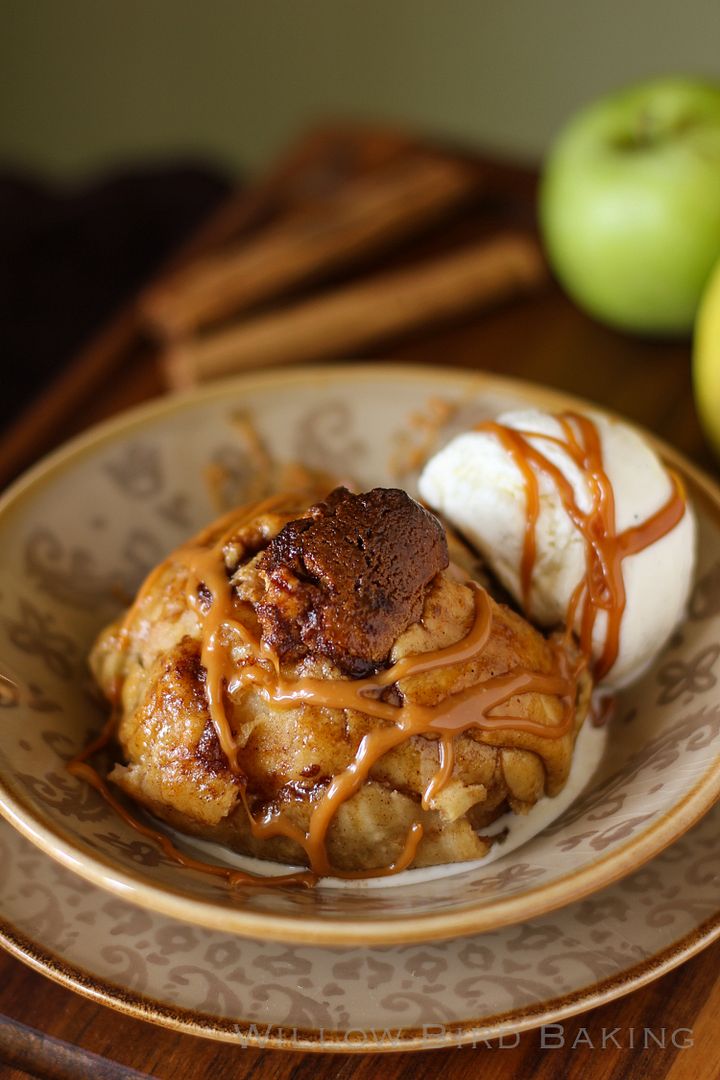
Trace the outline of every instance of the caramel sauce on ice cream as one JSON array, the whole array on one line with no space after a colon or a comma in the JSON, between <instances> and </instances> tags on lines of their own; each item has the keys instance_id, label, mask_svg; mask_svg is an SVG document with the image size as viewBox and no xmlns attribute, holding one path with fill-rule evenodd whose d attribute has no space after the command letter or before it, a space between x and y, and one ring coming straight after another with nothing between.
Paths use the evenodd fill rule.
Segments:
<instances>
[{"instance_id":1,"label":"caramel sauce on ice cream","mask_svg":"<svg viewBox=\"0 0 720 1080\"><path fill-rule=\"evenodd\" d=\"M585 572L570 600L565 622L570 633L580 612L579 638L582 651L589 657L592 653L593 635L598 614L606 612L606 626L602 650L594 665L593 674L598 682L609 672L618 657L622 619L627 605L622 560L650 547L676 527L686 513L686 499L679 476L669 471L673 491L665 504L646 520L621 532L616 530L614 489L604 467L601 441L597 427L589 417L571 411L556 415L562 433L561 438L544 433L521 431L493 421L482 423L475 429L493 435L508 453L523 477L526 499L526 516L520 575L524 607L530 609L530 595L537 550L537 530L540 511L540 474L548 477L561 500L566 513L583 538L585 549ZM591 496L590 510L582 510L572 484L564 473L532 440L559 445L584 477Z\"/></svg>"}]
</instances>

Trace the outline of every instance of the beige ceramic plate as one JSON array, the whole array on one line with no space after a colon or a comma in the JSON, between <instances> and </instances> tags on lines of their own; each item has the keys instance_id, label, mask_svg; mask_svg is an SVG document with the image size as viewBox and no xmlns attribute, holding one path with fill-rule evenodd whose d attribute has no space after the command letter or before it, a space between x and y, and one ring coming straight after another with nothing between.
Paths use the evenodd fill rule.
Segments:
<instances>
[{"instance_id":1,"label":"beige ceramic plate","mask_svg":"<svg viewBox=\"0 0 720 1080\"><path fill-rule=\"evenodd\" d=\"M506 1036L544 1024L553 1024L634 990L681 963L720 936L718 900L720 806L715 808L690 832L645 867L587 899L533 921L454 941L378 947L323 947L252 940L183 923L119 900L62 868L0 820L0 864L10 870L0 878L0 943L39 971L97 1001L160 1025L234 1043L297 1050L382 1051L428 1049Z\"/></svg>"},{"instance_id":2,"label":"beige ceramic plate","mask_svg":"<svg viewBox=\"0 0 720 1080\"><path fill-rule=\"evenodd\" d=\"M136 410L74 442L33 470L0 503L0 661L1 665L0 811L27 837L82 876L146 908L204 926L275 940L366 945L448 938L522 921L580 898L635 869L682 834L709 808L720 790L720 690L716 684L720 648L720 499L715 489L681 462L700 521L700 564L688 621L644 681L621 696L612 739L586 789L552 826L520 848L481 868L452 867L438 879L397 887L229 890L212 878L169 864L89 790L66 773L64 766L102 719L86 694L85 655L95 632L117 611L117 587L134 590L148 568L214 514L203 473L210 461L224 465L231 499L241 500L252 473L252 460L232 416L242 409L278 457L349 473L365 486L398 481L388 466L409 461L424 441L437 397L456 407L440 438L505 408L533 402L554 408L569 404L567 397L478 374L370 365L288 372L250 377Z\"/></svg>"}]
</instances>

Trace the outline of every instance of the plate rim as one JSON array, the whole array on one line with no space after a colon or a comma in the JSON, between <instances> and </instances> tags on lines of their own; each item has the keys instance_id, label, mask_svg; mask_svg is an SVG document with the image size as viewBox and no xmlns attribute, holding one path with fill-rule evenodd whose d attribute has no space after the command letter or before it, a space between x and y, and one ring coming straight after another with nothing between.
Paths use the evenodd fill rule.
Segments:
<instances>
[{"instance_id":1,"label":"plate rim","mask_svg":"<svg viewBox=\"0 0 720 1080\"><path fill-rule=\"evenodd\" d=\"M121 870L102 854L69 843L62 830L41 819L32 807L0 777L0 815L46 854L90 882L156 912L193 924L248 936L263 934L271 940L316 945L377 945L438 940L474 934L521 922L568 905L611 884L650 860L690 829L720 797L720 755L678 804L633 839L573 874L494 903L479 902L450 913L436 912L413 917L375 918L356 923L333 917L309 917L305 914L266 914L223 907L209 900L190 898L178 890L150 882L128 870ZM628 422L689 480L709 511L720 522L720 488L709 476L664 441L615 413L581 397L531 382L459 367L367 361L306 366L240 375L185 392L159 397L116 415L70 440L34 465L0 496L0 525L30 497L45 487L57 474L121 434L128 433L154 420L239 390L264 390L279 385L377 380L385 376L438 382L446 392L460 391L513 393L548 408L580 407Z\"/></svg>"},{"instance_id":2,"label":"plate rim","mask_svg":"<svg viewBox=\"0 0 720 1080\"><path fill-rule=\"evenodd\" d=\"M12 956L38 973L94 1002L126 1015L168 1029L216 1041L263 1049L321 1054L332 1053L386 1053L446 1049L527 1032L547 1024L565 1020L628 995L670 972L720 939L720 910L663 949L611 976L591 982L583 989L506 1012L444 1023L442 1032L428 1036L426 1027L402 1028L399 1039L371 1045L346 1039L348 1034L335 1029L299 1028L292 1025L293 1037L289 1040L273 1032L285 1030L279 1025L274 1025L264 1034L256 1035L247 1029L258 1028L257 1021L231 1019L159 1002L156 998L94 975L80 965L72 964L19 931L6 919L0 916L0 945Z\"/></svg>"}]
</instances>

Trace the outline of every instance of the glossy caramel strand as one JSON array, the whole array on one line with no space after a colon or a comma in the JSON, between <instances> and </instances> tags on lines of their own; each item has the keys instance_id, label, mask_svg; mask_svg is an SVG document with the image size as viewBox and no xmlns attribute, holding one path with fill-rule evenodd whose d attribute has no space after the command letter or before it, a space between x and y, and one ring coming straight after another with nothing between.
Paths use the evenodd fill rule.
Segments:
<instances>
[{"instance_id":1,"label":"glossy caramel strand","mask_svg":"<svg viewBox=\"0 0 720 1080\"><path fill-rule=\"evenodd\" d=\"M228 578L223 553L226 543L243 527L262 514L273 512L287 501L287 494L280 493L228 512L205 529L191 542L183 546L152 570L143 583L133 604L129 609L121 625L120 634L121 647L128 648L130 639L130 627L143 603L161 577L175 564L184 565L193 576L187 591L188 602L196 611L203 625L201 662L206 671L206 683L210 715L219 743L233 771L239 772L237 752L225 711L225 658L219 639L227 610L221 599L229 591ZM209 616L205 616L201 610L198 589L202 583L211 595ZM211 546L207 546L215 534L219 536Z\"/></svg>"},{"instance_id":2,"label":"glossy caramel strand","mask_svg":"<svg viewBox=\"0 0 720 1080\"><path fill-rule=\"evenodd\" d=\"M526 520L520 570L522 597L526 610L530 610L530 596L537 549L537 527L540 511L540 475L550 478L566 512L584 539L586 555L586 571L572 595L566 616L567 633L571 634L579 610L579 637L581 650L590 658L596 621L600 611L606 612L606 627L602 651L594 666L593 674L599 681L611 669L619 653L621 623L626 604L626 596L622 563L627 556L638 553L658 541L678 525L686 510L686 498L678 475L668 469L673 491L665 504L645 521L618 534L616 529L614 491L604 467L601 440L597 425L588 417L572 412L557 415L563 437L537 432L521 432L494 421L481 423L476 429L493 435L508 453L523 477L526 500ZM572 484L557 466L531 440L557 444L584 475L591 498L591 509L586 512L578 504Z\"/></svg>"},{"instance_id":3,"label":"glossy caramel strand","mask_svg":"<svg viewBox=\"0 0 720 1080\"><path fill-rule=\"evenodd\" d=\"M573 723L578 671L565 670L553 675L522 669L494 677L455 694L433 707L407 703L397 706L379 698L383 690L409 677L441 666L468 661L482 654L490 634L492 615L486 591L474 585L475 615L469 634L455 644L433 652L406 657L376 675L362 679L297 677L289 680L282 676L277 658L268 664L269 652L234 615L232 592L226 580L224 589L211 564L221 553L188 548L182 555L188 574L189 597L196 594L195 582L211 583L212 605L203 622L203 658L208 654L212 667L207 681L232 696L249 683L273 706L290 709L306 704L335 709L353 709L386 723L365 735L350 766L334 777L312 810L308 830L304 833L283 814L272 810L261 820L255 819L245 801L253 835L264 840L281 835L298 844L305 852L312 870L320 876L346 876L331 866L326 851L327 833L338 808L364 786L376 761L414 735L440 737L440 767L423 794L422 805L426 810L450 777L453 765L452 738L466 730L522 730L543 738L559 738L570 732ZM565 701L565 714L562 723L549 727L524 717L492 715L492 711L515 697L530 693L557 695ZM402 855L390 866L352 876L373 876L396 872L410 864L422 836L422 824L415 822L408 835ZM252 660L233 670L228 636L234 633L249 647ZM213 693L208 702L215 726L224 730L222 744L233 744L233 735L224 710L213 713L219 698Z\"/></svg>"},{"instance_id":4,"label":"glossy caramel strand","mask_svg":"<svg viewBox=\"0 0 720 1080\"><path fill-rule=\"evenodd\" d=\"M318 878L312 871L302 870L270 877L233 869L193 858L176 847L165 833L140 820L125 807L111 790L105 780L89 760L107 747L116 735L120 705L121 685L115 685L111 695L113 710L98 736L65 765L69 773L91 785L123 820L136 831L158 845L168 859L188 869L194 869L223 879L231 886L294 885L313 886ZM240 528L259 514L273 512L288 498L280 493L252 504L241 511L233 509L211 524L188 546L190 550L200 552L217 531L221 536L214 546L221 550L230 537ZM121 624L119 636L121 648L129 648L130 627L143 601L175 559L171 555L148 574ZM223 707L223 697L216 680L214 688L215 714ZM215 557L208 568L217 584L220 579L220 568ZM204 638L203 644L210 647L208 655L212 659L214 642L212 633ZM216 724L219 739L228 727L220 722ZM237 752L234 743L227 743L230 753Z\"/></svg>"}]
</instances>

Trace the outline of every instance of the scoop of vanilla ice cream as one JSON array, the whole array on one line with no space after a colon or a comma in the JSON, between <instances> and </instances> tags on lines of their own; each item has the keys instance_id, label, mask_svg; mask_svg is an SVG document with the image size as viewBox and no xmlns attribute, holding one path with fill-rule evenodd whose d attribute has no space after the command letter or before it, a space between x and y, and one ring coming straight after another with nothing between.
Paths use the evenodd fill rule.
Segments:
<instances>
[{"instance_id":1,"label":"scoop of vanilla ice cream","mask_svg":"<svg viewBox=\"0 0 720 1080\"><path fill-rule=\"evenodd\" d=\"M523 474L496 436L490 432L472 431L459 435L427 462L419 482L420 495L431 507L441 513L475 545L504 587L522 604L521 563L526 526L526 492ZM636 679L650 664L683 617L694 570L696 524L690 505L677 525L657 542L621 561L627 602L621 621L618 657L602 683L609 689L617 689ZM536 554L526 615L541 626L552 627L565 620L571 597L586 572L586 550L583 536L566 511L551 477L538 469L540 508L536 532ZM655 453L637 432L624 423L596 414L589 414L600 435L604 470L612 486L615 505L616 533L643 522L666 503L672 492L672 481ZM572 486L577 505L585 512L592 506L589 479L561 445L543 438L529 439L563 473ZM564 438L562 429L554 415L535 410L509 412L497 417L500 424L527 434L536 433ZM593 633L594 659L602 653L607 623L606 612L598 612Z\"/></svg>"}]
</instances>

